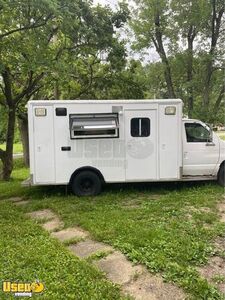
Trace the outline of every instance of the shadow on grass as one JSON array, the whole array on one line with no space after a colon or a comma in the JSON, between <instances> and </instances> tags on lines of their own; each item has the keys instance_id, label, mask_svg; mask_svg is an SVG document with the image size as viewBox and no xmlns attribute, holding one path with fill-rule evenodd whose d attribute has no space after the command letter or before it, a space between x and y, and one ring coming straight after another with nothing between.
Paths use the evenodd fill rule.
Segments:
<instances>
[{"instance_id":1,"label":"shadow on grass","mask_svg":"<svg viewBox=\"0 0 225 300\"><path fill-rule=\"evenodd\" d=\"M104 184L102 192L98 197L103 197L108 195L106 194L115 194L113 195L122 194L138 193L142 192L145 193L164 194L175 191L180 192L184 191L188 189L197 189L206 186L210 186L214 187L218 184L213 181L203 181L199 182L168 182L140 183L136 183ZM25 195L34 199L46 198L51 197L57 197L74 196L70 186L61 185L55 186L52 185L48 186L44 186L28 187L24 188L25 190Z\"/></svg>"},{"instance_id":2,"label":"shadow on grass","mask_svg":"<svg viewBox=\"0 0 225 300\"><path fill-rule=\"evenodd\" d=\"M25 179L28 174L28 170L24 166L23 159L15 159L14 162L14 171L13 178L8 182L0 182L0 199L5 199L10 197L19 196L26 198L38 199L42 199L52 197L58 197L73 196L70 186L60 185L55 186L53 185L40 186L26 187L21 187L21 181ZM110 194L111 196L121 194L123 195L133 193L145 193L164 194L175 191L180 192L184 191L188 189L197 189L206 186L212 186L214 189L218 184L214 181L196 181L192 182L162 182L128 183L104 184L102 193L97 197L105 197Z\"/></svg>"}]
</instances>

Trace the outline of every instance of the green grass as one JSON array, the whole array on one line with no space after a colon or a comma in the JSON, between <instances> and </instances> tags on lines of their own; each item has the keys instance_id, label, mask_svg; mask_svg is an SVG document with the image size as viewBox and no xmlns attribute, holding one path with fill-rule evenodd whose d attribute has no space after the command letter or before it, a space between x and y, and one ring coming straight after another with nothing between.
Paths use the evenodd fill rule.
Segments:
<instances>
[{"instance_id":1,"label":"green grass","mask_svg":"<svg viewBox=\"0 0 225 300\"><path fill-rule=\"evenodd\" d=\"M13 149L13 153L15 154L24 152L23 151L22 144L20 143L14 143ZM6 144L0 144L0 149L5 150L6 148Z\"/></svg>"},{"instance_id":2,"label":"green grass","mask_svg":"<svg viewBox=\"0 0 225 300\"><path fill-rule=\"evenodd\" d=\"M77 225L88 231L94 239L110 244L124 253L131 261L145 265L152 273L160 273L166 281L173 282L182 287L192 299L223 299L219 292L203 278L201 278L197 270L198 266L206 264L210 256L214 254L213 242L217 236L224 235L224 224L220 223L216 204L222 200L223 189L215 183L172 183L164 184L108 185L100 196L92 198L79 198L70 194L66 196L64 187L43 187L21 188L20 181L27 176L28 171L22 167L19 159L16 164L16 169L13 174L14 179L8 183L0 183L1 199L19 195L32 199L31 203L25 207L16 208L25 212L45 208L50 208L60 216L64 222L66 227ZM48 277L49 286L54 277L51 273ZM19 256L23 248L23 242L20 249L14 252ZM45 255L40 253L40 260ZM54 263L55 256L50 262ZM63 276L72 276L67 273ZM60 253L63 251L61 246ZM10 236L9 240L14 237Z\"/></svg>"},{"instance_id":3,"label":"green grass","mask_svg":"<svg viewBox=\"0 0 225 300\"><path fill-rule=\"evenodd\" d=\"M225 140L225 131L218 131L216 132L215 132L221 139Z\"/></svg>"},{"instance_id":4,"label":"green grass","mask_svg":"<svg viewBox=\"0 0 225 300\"><path fill-rule=\"evenodd\" d=\"M108 282L104 278L97 270L88 263L80 260L71 254L57 241L53 239L36 224L28 219L10 203L5 201L0 201L0 234L1 238L0 243L0 276L1 280L11 280L23 282L32 282L38 279L44 284L46 289L41 296L33 297L36 298L41 297L41 299L88 299L110 299L120 299L119 289ZM0 299L9 299L9 295L4 294L0 290Z\"/></svg>"}]
</instances>

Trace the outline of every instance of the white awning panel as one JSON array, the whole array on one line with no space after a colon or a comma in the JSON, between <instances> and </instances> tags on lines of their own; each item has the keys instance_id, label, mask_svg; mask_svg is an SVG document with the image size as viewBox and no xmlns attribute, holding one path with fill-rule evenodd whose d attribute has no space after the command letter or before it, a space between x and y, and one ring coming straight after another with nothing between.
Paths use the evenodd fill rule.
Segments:
<instances>
[{"instance_id":1,"label":"white awning panel","mask_svg":"<svg viewBox=\"0 0 225 300\"><path fill-rule=\"evenodd\" d=\"M71 136L72 138L76 138L101 137L118 137L118 128L119 130L118 115L116 114L89 114L87 115L74 115L70 116L70 124Z\"/></svg>"},{"instance_id":2,"label":"white awning panel","mask_svg":"<svg viewBox=\"0 0 225 300\"><path fill-rule=\"evenodd\" d=\"M89 130L108 129L114 129L118 128L118 125L117 120L115 117L107 118L103 118L97 117L99 118L87 118L89 119L83 118L79 118L73 119L72 124L72 130Z\"/></svg>"}]
</instances>

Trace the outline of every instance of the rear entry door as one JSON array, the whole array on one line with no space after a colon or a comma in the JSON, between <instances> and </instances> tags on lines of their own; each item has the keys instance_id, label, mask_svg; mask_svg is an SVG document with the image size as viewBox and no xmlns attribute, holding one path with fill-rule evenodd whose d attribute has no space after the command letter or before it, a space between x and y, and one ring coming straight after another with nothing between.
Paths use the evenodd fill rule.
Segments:
<instances>
[{"instance_id":1,"label":"rear entry door","mask_svg":"<svg viewBox=\"0 0 225 300\"><path fill-rule=\"evenodd\" d=\"M156 110L125 110L125 136L126 158L126 181L142 181L155 180L157 177L157 144L156 135L157 133Z\"/></svg>"},{"instance_id":2,"label":"rear entry door","mask_svg":"<svg viewBox=\"0 0 225 300\"><path fill-rule=\"evenodd\" d=\"M39 106L33 108L33 112L34 116L33 120L34 124L34 162L35 160L34 167L35 167L34 174L34 182L42 184L55 183L55 175L54 152L54 142L53 119L53 107L45 107L43 108Z\"/></svg>"}]
</instances>

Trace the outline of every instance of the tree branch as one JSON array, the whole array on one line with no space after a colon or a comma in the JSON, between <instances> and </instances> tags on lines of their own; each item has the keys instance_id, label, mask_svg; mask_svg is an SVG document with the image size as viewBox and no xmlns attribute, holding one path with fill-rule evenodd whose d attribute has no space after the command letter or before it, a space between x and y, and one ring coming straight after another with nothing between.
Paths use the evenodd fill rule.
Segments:
<instances>
[{"instance_id":1,"label":"tree branch","mask_svg":"<svg viewBox=\"0 0 225 300\"><path fill-rule=\"evenodd\" d=\"M221 89L218 97L214 106L213 112L214 118L216 114L217 114L220 107L221 103L224 98L223 95L224 97L225 91L225 85L224 83Z\"/></svg>"},{"instance_id":2,"label":"tree branch","mask_svg":"<svg viewBox=\"0 0 225 300\"><path fill-rule=\"evenodd\" d=\"M14 33L23 31L37 28L41 27L47 24L48 21L54 17L53 14L49 14L44 21L38 24L38 22L40 19L39 17L37 21L37 22L18 28L13 29L5 33L1 34L0 35L0 39L1 39Z\"/></svg>"},{"instance_id":3,"label":"tree branch","mask_svg":"<svg viewBox=\"0 0 225 300\"><path fill-rule=\"evenodd\" d=\"M219 36L221 24L222 19L224 12L224 4L223 6L219 11L217 15L216 8L216 0L213 0L212 3L212 10L213 10L211 23L212 28L211 35L211 41L210 54L213 54L216 47Z\"/></svg>"},{"instance_id":4,"label":"tree branch","mask_svg":"<svg viewBox=\"0 0 225 300\"><path fill-rule=\"evenodd\" d=\"M12 106L13 105L12 88L11 80L10 76L10 71L8 67L7 66L3 72L2 71L2 76L5 88L4 89L4 93L8 106Z\"/></svg>"},{"instance_id":5,"label":"tree branch","mask_svg":"<svg viewBox=\"0 0 225 300\"><path fill-rule=\"evenodd\" d=\"M44 76L44 72L40 73L34 80L32 71L29 76L28 83L26 87L22 90L22 92L17 95L16 94L15 101L17 105L26 95L33 94L33 91L38 83L43 77Z\"/></svg>"},{"instance_id":6,"label":"tree branch","mask_svg":"<svg viewBox=\"0 0 225 300\"><path fill-rule=\"evenodd\" d=\"M1 89L4 96L5 96L5 92L3 87L1 83L0 85L0 89Z\"/></svg>"},{"instance_id":7,"label":"tree branch","mask_svg":"<svg viewBox=\"0 0 225 300\"><path fill-rule=\"evenodd\" d=\"M79 97L83 94L87 92L88 92L92 85L93 81L93 65L95 64L91 64L89 65L90 73L90 77L87 87L80 91L80 93L76 96Z\"/></svg>"}]
</instances>

